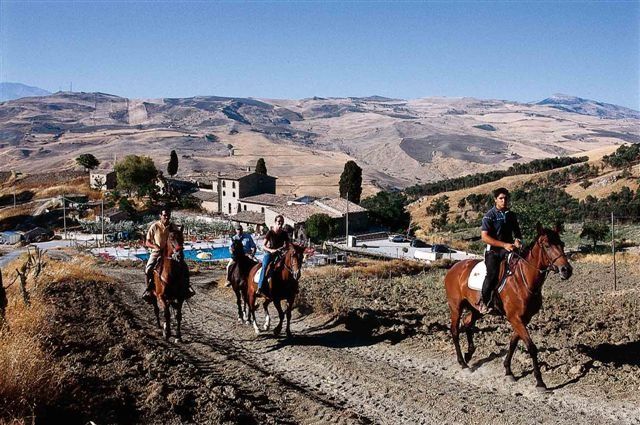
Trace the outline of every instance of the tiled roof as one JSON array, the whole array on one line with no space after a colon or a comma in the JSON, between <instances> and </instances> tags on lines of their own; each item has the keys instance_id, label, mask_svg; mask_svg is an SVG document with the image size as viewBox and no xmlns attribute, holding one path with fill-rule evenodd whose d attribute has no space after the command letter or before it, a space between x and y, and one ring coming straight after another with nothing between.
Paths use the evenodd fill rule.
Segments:
<instances>
[{"instance_id":1,"label":"tiled roof","mask_svg":"<svg viewBox=\"0 0 640 425\"><path fill-rule=\"evenodd\" d=\"M212 191L199 190L190 195L192 196L203 201L207 201L211 202L219 200L218 199L218 195L217 193Z\"/></svg>"},{"instance_id":2,"label":"tiled roof","mask_svg":"<svg viewBox=\"0 0 640 425\"><path fill-rule=\"evenodd\" d=\"M306 205L289 205L273 208L273 210L281 214L285 217L297 223L305 222L310 217L315 214L326 214L333 218L339 218L342 216L330 210L328 210L314 204L308 204Z\"/></svg>"},{"instance_id":3,"label":"tiled roof","mask_svg":"<svg viewBox=\"0 0 640 425\"><path fill-rule=\"evenodd\" d=\"M244 223L257 224L265 224L265 214L252 211L241 211L234 215L229 217L232 221Z\"/></svg>"},{"instance_id":4,"label":"tiled roof","mask_svg":"<svg viewBox=\"0 0 640 425\"><path fill-rule=\"evenodd\" d=\"M270 194L264 194L251 196L239 199L240 202L244 202L263 205L272 206L281 206L286 205L288 201L293 200L293 197L284 195Z\"/></svg>"},{"instance_id":5,"label":"tiled roof","mask_svg":"<svg viewBox=\"0 0 640 425\"><path fill-rule=\"evenodd\" d=\"M249 175L254 174L255 171L238 170L234 170L232 171L224 172L220 174L219 178L223 179L238 180Z\"/></svg>"},{"instance_id":6,"label":"tiled roof","mask_svg":"<svg viewBox=\"0 0 640 425\"><path fill-rule=\"evenodd\" d=\"M327 199L317 200L313 203L322 207L327 207L340 213L341 214L346 214L347 210L347 201L348 203L348 209L349 213L355 213L367 211L366 209L358 205L343 198L336 198L332 199Z\"/></svg>"}]
</instances>

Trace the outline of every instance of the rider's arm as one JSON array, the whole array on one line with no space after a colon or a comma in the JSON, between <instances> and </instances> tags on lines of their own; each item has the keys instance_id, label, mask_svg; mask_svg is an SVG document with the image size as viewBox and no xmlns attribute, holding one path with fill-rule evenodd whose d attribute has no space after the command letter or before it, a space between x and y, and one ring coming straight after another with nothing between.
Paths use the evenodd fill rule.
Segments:
<instances>
[{"instance_id":1,"label":"rider's arm","mask_svg":"<svg viewBox=\"0 0 640 425\"><path fill-rule=\"evenodd\" d=\"M503 248L509 251L513 251L515 246L513 244L500 241L490 236L488 231L482 231L481 233L481 237L482 241L489 245L494 247Z\"/></svg>"},{"instance_id":2,"label":"rider's arm","mask_svg":"<svg viewBox=\"0 0 640 425\"><path fill-rule=\"evenodd\" d=\"M156 245L154 241L153 232L154 226L152 225L149 229L147 233L145 242L145 246L152 249L158 250L162 249L157 245Z\"/></svg>"}]
</instances>

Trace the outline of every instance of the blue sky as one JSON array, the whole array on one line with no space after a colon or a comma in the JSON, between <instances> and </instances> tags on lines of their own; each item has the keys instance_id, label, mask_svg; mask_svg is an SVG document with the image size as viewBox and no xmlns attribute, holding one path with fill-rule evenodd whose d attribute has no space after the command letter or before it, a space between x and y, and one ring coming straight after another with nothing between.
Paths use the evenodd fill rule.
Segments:
<instances>
[{"instance_id":1,"label":"blue sky","mask_svg":"<svg viewBox=\"0 0 640 425\"><path fill-rule=\"evenodd\" d=\"M73 85L75 91L100 91L130 97L184 97L198 95L246 96L269 98L299 98L315 96L365 96L374 94L392 97L467 96L528 101L540 100L554 93L565 93L640 109L640 1L618 2L343 2L250 2L14 1L0 0L0 80L26 83L53 91Z\"/></svg>"}]
</instances>

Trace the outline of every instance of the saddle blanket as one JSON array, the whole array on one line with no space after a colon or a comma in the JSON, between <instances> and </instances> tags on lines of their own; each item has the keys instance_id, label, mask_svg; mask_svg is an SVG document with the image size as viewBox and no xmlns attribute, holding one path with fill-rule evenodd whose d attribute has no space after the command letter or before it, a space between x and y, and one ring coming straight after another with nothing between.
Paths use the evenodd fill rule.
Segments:
<instances>
[{"instance_id":1,"label":"saddle blanket","mask_svg":"<svg viewBox=\"0 0 640 425\"><path fill-rule=\"evenodd\" d=\"M468 279L468 287L474 290L481 291L486 274L487 270L486 271L485 261L481 261L475 265L472 270Z\"/></svg>"},{"instance_id":2,"label":"saddle blanket","mask_svg":"<svg viewBox=\"0 0 640 425\"><path fill-rule=\"evenodd\" d=\"M481 291L487 271L486 266L484 261L479 261L473 268L468 279L468 287L474 290ZM498 288L498 292L501 292L504 287L506 283L507 277L513 273L509 267L509 265L511 262L513 254L510 253L507 258L507 262L506 271L501 279L500 284Z\"/></svg>"},{"instance_id":3,"label":"saddle blanket","mask_svg":"<svg viewBox=\"0 0 640 425\"><path fill-rule=\"evenodd\" d=\"M262 266L260 265L257 270L255 274L254 275L254 283L257 284L259 283L260 274L260 270Z\"/></svg>"}]
</instances>

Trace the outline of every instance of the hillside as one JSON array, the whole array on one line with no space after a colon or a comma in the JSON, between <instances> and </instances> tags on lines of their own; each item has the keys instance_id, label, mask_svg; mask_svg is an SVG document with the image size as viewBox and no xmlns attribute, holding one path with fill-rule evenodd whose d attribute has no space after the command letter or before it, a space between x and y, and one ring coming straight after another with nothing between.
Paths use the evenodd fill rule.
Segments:
<instances>
[{"instance_id":1,"label":"hillside","mask_svg":"<svg viewBox=\"0 0 640 425\"><path fill-rule=\"evenodd\" d=\"M50 169L72 169L75 165L74 158L83 153L92 153L104 163L112 163L115 157L132 153L152 156L159 169L164 169L171 149L176 149L180 159L179 175L221 171L254 164L259 157L265 157L269 173L278 176L279 191L289 193L336 194L339 176L346 161L353 158L364 169L364 196L381 188L406 187L414 184L478 172L507 168L514 163L549 157L570 155L627 142L640 142L638 112L618 108L612 116L589 107L594 102L583 99L575 100L573 106L584 105L580 110L559 109L557 104L528 104L499 100L482 100L470 98L433 98L410 100L390 99L377 96L362 98L315 98L296 100L255 99L208 96L178 99L130 99L102 93L78 93L60 92L50 96L26 98L0 103L0 154L3 159L2 171L13 169L28 172ZM229 156L228 144L233 146L233 156Z\"/></svg>"},{"instance_id":2,"label":"hillside","mask_svg":"<svg viewBox=\"0 0 640 425\"><path fill-rule=\"evenodd\" d=\"M411 215L412 222L420 228L419 235L424 236L431 227L431 221L435 216L427 212L427 208L435 198L445 196L449 198L450 211L448 215L449 222L455 222L457 217L464 217L467 221L478 217L479 213L473 211L468 204L463 207L458 206L461 200L473 194L489 194L498 187L505 187L512 191L528 183L544 181L551 174L572 166L562 168L531 174L509 176L496 181L464 189L444 192L430 196L425 196L410 204L407 208ZM614 152L617 147L607 147L584 153L589 159L586 164L600 167L599 174L568 185L564 188L566 193L579 200L583 200L589 195L599 198L603 198L614 192L619 192L625 185L634 191L638 189L640 176L640 163L630 168L630 175L625 176L623 170L613 170L609 167L603 167L603 157ZM590 183L589 187L584 187L579 184L586 180Z\"/></svg>"},{"instance_id":3,"label":"hillside","mask_svg":"<svg viewBox=\"0 0 640 425\"><path fill-rule=\"evenodd\" d=\"M19 83L4 82L0 82L0 102L17 99L25 97L42 96L46 96L52 93L43 89Z\"/></svg>"}]
</instances>

